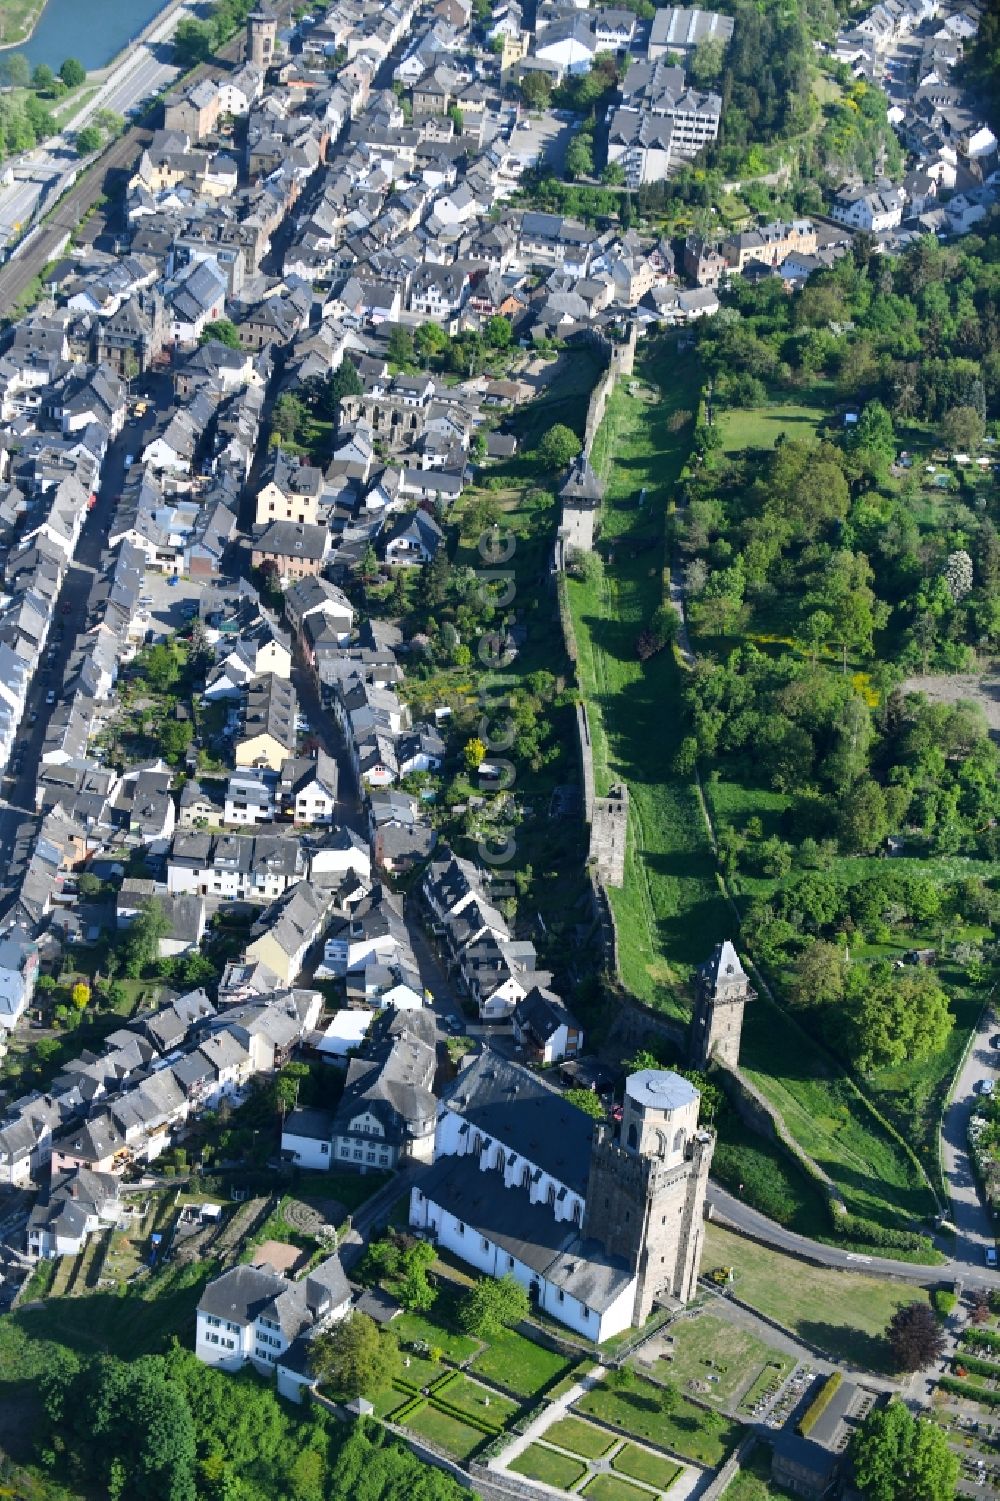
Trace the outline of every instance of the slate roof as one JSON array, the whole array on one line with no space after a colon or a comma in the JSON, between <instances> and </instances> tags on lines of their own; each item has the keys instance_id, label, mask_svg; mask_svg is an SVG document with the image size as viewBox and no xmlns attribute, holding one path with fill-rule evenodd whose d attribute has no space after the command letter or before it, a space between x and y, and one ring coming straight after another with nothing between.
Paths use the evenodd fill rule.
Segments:
<instances>
[{"instance_id":1,"label":"slate roof","mask_svg":"<svg viewBox=\"0 0 1000 1501\"><path fill-rule=\"evenodd\" d=\"M454 1081L443 1096L441 1103L458 1112L470 1125L504 1144L579 1194L585 1196L590 1163L593 1120L530 1071L486 1049Z\"/></svg>"}]
</instances>

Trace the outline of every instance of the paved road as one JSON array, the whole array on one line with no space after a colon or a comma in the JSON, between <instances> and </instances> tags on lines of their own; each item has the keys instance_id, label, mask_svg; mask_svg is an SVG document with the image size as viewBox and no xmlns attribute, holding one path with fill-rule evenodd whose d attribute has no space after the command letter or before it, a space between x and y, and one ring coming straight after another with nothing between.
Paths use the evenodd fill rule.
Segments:
<instances>
[{"instance_id":1,"label":"paved road","mask_svg":"<svg viewBox=\"0 0 1000 1501\"><path fill-rule=\"evenodd\" d=\"M911 1282L919 1285L960 1281L967 1287L1000 1289L1000 1274L988 1270L981 1260L970 1262L953 1259L931 1266L854 1253L804 1237L784 1228L728 1193L713 1182L709 1183L707 1202L714 1207L714 1221L786 1252L834 1269L854 1271Z\"/></svg>"},{"instance_id":2,"label":"paved road","mask_svg":"<svg viewBox=\"0 0 1000 1501\"><path fill-rule=\"evenodd\" d=\"M995 1230L990 1216L983 1204L973 1173L968 1147L968 1127L973 1110L976 1088L984 1078L997 1078L1000 1055L991 1045L991 1038L997 1027L997 1020L988 1007L978 1025L964 1064L958 1076L942 1122L941 1147L942 1165L951 1200L951 1217L957 1228L956 1259L977 1267L983 1266L986 1248L995 1244Z\"/></svg>"}]
</instances>

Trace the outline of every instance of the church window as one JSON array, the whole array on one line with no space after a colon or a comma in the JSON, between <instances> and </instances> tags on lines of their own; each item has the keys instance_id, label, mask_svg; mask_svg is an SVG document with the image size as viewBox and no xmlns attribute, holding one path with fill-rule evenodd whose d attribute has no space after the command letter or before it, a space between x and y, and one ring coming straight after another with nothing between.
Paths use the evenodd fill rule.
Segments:
<instances>
[{"instance_id":1,"label":"church window","mask_svg":"<svg viewBox=\"0 0 1000 1501\"><path fill-rule=\"evenodd\" d=\"M506 1156L504 1151L501 1147L497 1152L496 1167L502 1175L505 1171L506 1165Z\"/></svg>"},{"instance_id":2,"label":"church window","mask_svg":"<svg viewBox=\"0 0 1000 1501\"><path fill-rule=\"evenodd\" d=\"M554 1207L556 1199L556 1191L554 1185L550 1184L548 1190L547 1201L550 1207Z\"/></svg>"},{"instance_id":3,"label":"church window","mask_svg":"<svg viewBox=\"0 0 1000 1501\"><path fill-rule=\"evenodd\" d=\"M682 1127L676 1133L674 1141L674 1151L677 1152L683 1151L685 1143L685 1133Z\"/></svg>"},{"instance_id":4,"label":"church window","mask_svg":"<svg viewBox=\"0 0 1000 1501\"><path fill-rule=\"evenodd\" d=\"M627 1139L629 1147L633 1149L637 1148L638 1134L636 1125L633 1123L629 1126Z\"/></svg>"},{"instance_id":5,"label":"church window","mask_svg":"<svg viewBox=\"0 0 1000 1501\"><path fill-rule=\"evenodd\" d=\"M521 1186L524 1188L530 1188L530 1184L531 1174L529 1165L525 1165L522 1171L521 1182Z\"/></svg>"}]
</instances>

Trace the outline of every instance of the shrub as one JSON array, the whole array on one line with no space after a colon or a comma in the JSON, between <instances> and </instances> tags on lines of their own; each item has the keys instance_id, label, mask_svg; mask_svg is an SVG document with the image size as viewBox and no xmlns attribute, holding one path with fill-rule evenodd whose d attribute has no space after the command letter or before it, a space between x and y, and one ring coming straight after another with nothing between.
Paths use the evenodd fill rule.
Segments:
<instances>
[{"instance_id":1,"label":"shrub","mask_svg":"<svg viewBox=\"0 0 1000 1501\"><path fill-rule=\"evenodd\" d=\"M957 1301L957 1297L955 1293L949 1290L941 1289L935 1289L932 1294L932 1302L935 1312L941 1319L945 1319L955 1308Z\"/></svg>"},{"instance_id":2,"label":"shrub","mask_svg":"<svg viewBox=\"0 0 1000 1501\"><path fill-rule=\"evenodd\" d=\"M941 1377L938 1383L939 1390L992 1407L1000 1406L1000 1392L996 1392L970 1382L950 1377Z\"/></svg>"}]
</instances>

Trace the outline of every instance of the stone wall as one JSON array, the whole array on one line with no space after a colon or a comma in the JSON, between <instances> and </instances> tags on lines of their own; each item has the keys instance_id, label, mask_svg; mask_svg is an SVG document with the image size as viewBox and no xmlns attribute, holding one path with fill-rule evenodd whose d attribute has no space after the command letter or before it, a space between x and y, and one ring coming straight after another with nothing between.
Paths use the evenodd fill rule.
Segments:
<instances>
[{"instance_id":1,"label":"stone wall","mask_svg":"<svg viewBox=\"0 0 1000 1501\"><path fill-rule=\"evenodd\" d=\"M615 784L605 798L592 798L593 803L589 857L600 879L605 885L621 888L624 884L629 799L627 785Z\"/></svg>"}]
</instances>

